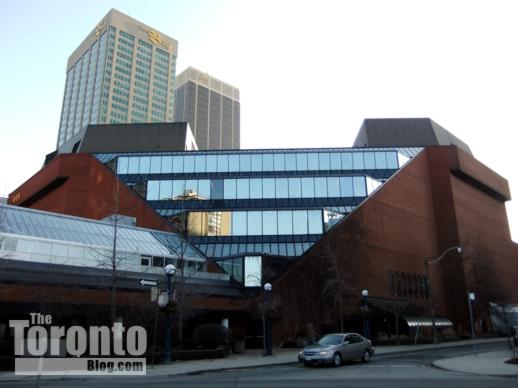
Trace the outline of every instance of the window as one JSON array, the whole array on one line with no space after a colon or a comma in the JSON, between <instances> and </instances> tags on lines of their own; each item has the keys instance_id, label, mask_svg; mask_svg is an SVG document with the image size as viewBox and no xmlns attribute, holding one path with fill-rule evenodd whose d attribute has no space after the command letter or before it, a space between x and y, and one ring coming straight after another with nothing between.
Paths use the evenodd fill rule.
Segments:
<instances>
[{"instance_id":1,"label":"window","mask_svg":"<svg viewBox=\"0 0 518 388\"><path fill-rule=\"evenodd\" d=\"M312 170L314 171L319 170L318 153L309 153L307 157L308 161L308 170Z\"/></svg>"},{"instance_id":2,"label":"window","mask_svg":"<svg viewBox=\"0 0 518 388\"><path fill-rule=\"evenodd\" d=\"M147 184L147 197L146 195L147 200L158 200L159 198L159 190L160 182L158 181L148 181Z\"/></svg>"},{"instance_id":3,"label":"window","mask_svg":"<svg viewBox=\"0 0 518 388\"><path fill-rule=\"evenodd\" d=\"M364 152L364 163L365 169L375 169L375 156L373 152Z\"/></svg>"},{"instance_id":4,"label":"window","mask_svg":"<svg viewBox=\"0 0 518 388\"><path fill-rule=\"evenodd\" d=\"M288 179L286 178L275 178L276 186L276 198L288 198Z\"/></svg>"},{"instance_id":5,"label":"window","mask_svg":"<svg viewBox=\"0 0 518 388\"><path fill-rule=\"evenodd\" d=\"M386 154L387 168L392 169L397 169L398 167L398 162L397 153L395 152L386 152Z\"/></svg>"},{"instance_id":6,"label":"window","mask_svg":"<svg viewBox=\"0 0 518 388\"><path fill-rule=\"evenodd\" d=\"M366 195L365 177L355 177L357 176L353 177L353 184L354 196L357 197L365 197Z\"/></svg>"},{"instance_id":7,"label":"window","mask_svg":"<svg viewBox=\"0 0 518 388\"><path fill-rule=\"evenodd\" d=\"M184 157L184 172L187 173L193 173L195 170L195 164L194 166L195 161L195 157L192 155L188 155Z\"/></svg>"},{"instance_id":8,"label":"window","mask_svg":"<svg viewBox=\"0 0 518 388\"><path fill-rule=\"evenodd\" d=\"M252 171L262 171L262 155L260 154L253 154L251 157L252 167Z\"/></svg>"},{"instance_id":9,"label":"window","mask_svg":"<svg viewBox=\"0 0 518 388\"><path fill-rule=\"evenodd\" d=\"M352 177L340 177L340 186L341 196L344 197L352 197L354 196L353 187L353 181Z\"/></svg>"},{"instance_id":10,"label":"window","mask_svg":"<svg viewBox=\"0 0 518 388\"><path fill-rule=\"evenodd\" d=\"M152 158L151 156L150 168L150 172L153 173L160 173L161 171L161 157L159 156L153 156Z\"/></svg>"},{"instance_id":11,"label":"window","mask_svg":"<svg viewBox=\"0 0 518 388\"><path fill-rule=\"evenodd\" d=\"M296 159L295 154L285 154L285 170L288 171L295 171L296 169Z\"/></svg>"},{"instance_id":12,"label":"window","mask_svg":"<svg viewBox=\"0 0 518 388\"><path fill-rule=\"evenodd\" d=\"M183 156L173 156L173 173L183 173Z\"/></svg>"},{"instance_id":13,"label":"window","mask_svg":"<svg viewBox=\"0 0 518 388\"><path fill-rule=\"evenodd\" d=\"M296 154L297 162L297 170L300 171L306 171L308 168L307 154L302 153L298 153Z\"/></svg>"},{"instance_id":14,"label":"window","mask_svg":"<svg viewBox=\"0 0 518 388\"><path fill-rule=\"evenodd\" d=\"M352 170L353 168L353 166L352 153L348 152L347 153L343 153L341 154L342 164L342 169L345 170Z\"/></svg>"},{"instance_id":15,"label":"window","mask_svg":"<svg viewBox=\"0 0 518 388\"><path fill-rule=\"evenodd\" d=\"M247 234L247 221L246 212L242 211L244 212L233 212L232 215L232 235L237 236L243 236Z\"/></svg>"},{"instance_id":16,"label":"window","mask_svg":"<svg viewBox=\"0 0 518 388\"><path fill-rule=\"evenodd\" d=\"M249 181L248 179L238 179L237 182L237 199L246 199L250 198Z\"/></svg>"},{"instance_id":17,"label":"window","mask_svg":"<svg viewBox=\"0 0 518 388\"><path fill-rule=\"evenodd\" d=\"M323 232L322 217L322 212L319 210L309 210L308 213L308 233L311 234L322 234Z\"/></svg>"},{"instance_id":18,"label":"window","mask_svg":"<svg viewBox=\"0 0 518 388\"><path fill-rule=\"evenodd\" d=\"M250 194L249 198L257 199L261 199L262 197L262 179L250 179Z\"/></svg>"},{"instance_id":19,"label":"window","mask_svg":"<svg viewBox=\"0 0 518 388\"><path fill-rule=\"evenodd\" d=\"M285 165L284 154L278 153L279 154L274 154L274 171L284 171L285 169Z\"/></svg>"},{"instance_id":20,"label":"window","mask_svg":"<svg viewBox=\"0 0 518 388\"><path fill-rule=\"evenodd\" d=\"M290 178L288 179L289 187L289 198L300 198L301 196L301 179L299 178Z\"/></svg>"},{"instance_id":21,"label":"window","mask_svg":"<svg viewBox=\"0 0 518 388\"><path fill-rule=\"evenodd\" d=\"M267 199L270 198L274 198L276 197L275 184L275 179L273 178L264 178L263 180L262 178L263 190L263 198Z\"/></svg>"},{"instance_id":22,"label":"window","mask_svg":"<svg viewBox=\"0 0 518 388\"><path fill-rule=\"evenodd\" d=\"M236 179L225 179L224 182L224 199L236 199Z\"/></svg>"},{"instance_id":23,"label":"window","mask_svg":"<svg viewBox=\"0 0 518 388\"><path fill-rule=\"evenodd\" d=\"M337 177L328 177L327 180L328 197L340 197L340 189L339 178Z\"/></svg>"},{"instance_id":24,"label":"window","mask_svg":"<svg viewBox=\"0 0 518 388\"><path fill-rule=\"evenodd\" d=\"M251 159L249 154L243 154L239 156L239 171L244 172L249 172L251 169Z\"/></svg>"},{"instance_id":25,"label":"window","mask_svg":"<svg viewBox=\"0 0 518 388\"><path fill-rule=\"evenodd\" d=\"M228 155L218 155L218 172L228 172Z\"/></svg>"},{"instance_id":26,"label":"window","mask_svg":"<svg viewBox=\"0 0 518 388\"><path fill-rule=\"evenodd\" d=\"M118 158L117 169L117 174L126 174L128 171L128 158L126 157L120 157Z\"/></svg>"},{"instance_id":27,"label":"window","mask_svg":"<svg viewBox=\"0 0 518 388\"><path fill-rule=\"evenodd\" d=\"M274 155L272 154L264 154L263 157L263 171L273 171L274 169Z\"/></svg>"},{"instance_id":28,"label":"window","mask_svg":"<svg viewBox=\"0 0 518 388\"><path fill-rule=\"evenodd\" d=\"M217 170L217 155L207 155L206 160L206 171L209 172L216 172Z\"/></svg>"},{"instance_id":29,"label":"window","mask_svg":"<svg viewBox=\"0 0 518 388\"><path fill-rule=\"evenodd\" d=\"M263 235L277 235L277 212L275 211L264 211L263 214Z\"/></svg>"},{"instance_id":30,"label":"window","mask_svg":"<svg viewBox=\"0 0 518 388\"><path fill-rule=\"evenodd\" d=\"M196 173L200 173L205 172L206 155L196 155L195 158L195 171Z\"/></svg>"},{"instance_id":31,"label":"window","mask_svg":"<svg viewBox=\"0 0 518 388\"><path fill-rule=\"evenodd\" d=\"M307 234L308 232L307 221L307 211L305 210L296 210L294 211L293 212L293 233L297 235Z\"/></svg>"},{"instance_id":32,"label":"window","mask_svg":"<svg viewBox=\"0 0 518 388\"><path fill-rule=\"evenodd\" d=\"M160 188L159 199L162 200L166 200L171 199L172 191L172 181L170 180L160 181Z\"/></svg>"},{"instance_id":33,"label":"window","mask_svg":"<svg viewBox=\"0 0 518 388\"><path fill-rule=\"evenodd\" d=\"M128 173L131 174L137 174L139 171L139 158L137 157L131 157L129 158L128 169Z\"/></svg>"},{"instance_id":34,"label":"window","mask_svg":"<svg viewBox=\"0 0 518 388\"><path fill-rule=\"evenodd\" d=\"M315 181L315 197L320 198L326 198L327 196L327 182L325 177L318 177L314 179Z\"/></svg>"},{"instance_id":35,"label":"window","mask_svg":"<svg viewBox=\"0 0 518 388\"><path fill-rule=\"evenodd\" d=\"M360 170L364 169L363 154L362 152L354 152L353 155L353 169Z\"/></svg>"},{"instance_id":36,"label":"window","mask_svg":"<svg viewBox=\"0 0 518 388\"><path fill-rule=\"evenodd\" d=\"M330 156L330 164L331 170L340 170L341 168L341 158L339 153L331 153Z\"/></svg>"},{"instance_id":37,"label":"window","mask_svg":"<svg viewBox=\"0 0 518 388\"><path fill-rule=\"evenodd\" d=\"M379 169L386 169L387 167L387 161L385 156L385 152L375 152L375 160L376 168Z\"/></svg>"},{"instance_id":38,"label":"window","mask_svg":"<svg viewBox=\"0 0 518 388\"><path fill-rule=\"evenodd\" d=\"M261 235L262 233L262 222L261 211L249 211L247 215L248 220L247 221L248 226L247 230L247 234L250 235Z\"/></svg>"},{"instance_id":39,"label":"window","mask_svg":"<svg viewBox=\"0 0 518 388\"><path fill-rule=\"evenodd\" d=\"M322 170L330 170L330 161L329 154L327 153L319 153L319 169Z\"/></svg>"},{"instance_id":40,"label":"window","mask_svg":"<svg viewBox=\"0 0 518 388\"><path fill-rule=\"evenodd\" d=\"M315 197L314 186L314 178L302 178L301 181L302 197L305 198L311 198Z\"/></svg>"},{"instance_id":41,"label":"window","mask_svg":"<svg viewBox=\"0 0 518 388\"><path fill-rule=\"evenodd\" d=\"M238 155L229 155L229 172L238 172L239 170L240 165L239 160L240 156Z\"/></svg>"},{"instance_id":42,"label":"window","mask_svg":"<svg viewBox=\"0 0 518 388\"><path fill-rule=\"evenodd\" d=\"M279 211L278 214L278 231L279 235L289 235L293 234L293 230L292 211Z\"/></svg>"}]
</instances>

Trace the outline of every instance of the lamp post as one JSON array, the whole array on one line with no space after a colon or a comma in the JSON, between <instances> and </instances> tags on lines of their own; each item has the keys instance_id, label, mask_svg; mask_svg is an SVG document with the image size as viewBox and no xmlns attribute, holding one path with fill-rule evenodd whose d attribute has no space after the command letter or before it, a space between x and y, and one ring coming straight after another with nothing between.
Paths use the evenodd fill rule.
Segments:
<instances>
[{"instance_id":1,"label":"lamp post","mask_svg":"<svg viewBox=\"0 0 518 388\"><path fill-rule=\"evenodd\" d=\"M369 294L368 290L364 289L361 293L363 302L363 308L364 314L366 314L368 309L368 298ZM364 316L363 324L364 328L363 327L364 337L368 339L369 339L369 326L368 317Z\"/></svg>"},{"instance_id":2,"label":"lamp post","mask_svg":"<svg viewBox=\"0 0 518 388\"><path fill-rule=\"evenodd\" d=\"M475 337L474 323L473 314L472 303L474 303L475 299L475 293L471 292L467 293L468 298L468 302L470 319L472 336L473 346L474 353L477 354L477 351Z\"/></svg>"},{"instance_id":3,"label":"lamp post","mask_svg":"<svg viewBox=\"0 0 518 388\"><path fill-rule=\"evenodd\" d=\"M166 308L166 318L164 336L164 350L163 363L171 363L171 335L172 319L171 314L167 307L169 303L173 298L174 292L172 289L172 278L176 272L176 268L173 264L169 264L164 267L166 277L167 291L165 297L162 297L159 301L160 306Z\"/></svg>"},{"instance_id":4,"label":"lamp post","mask_svg":"<svg viewBox=\"0 0 518 388\"><path fill-rule=\"evenodd\" d=\"M272 286L269 282L263 285L264 294L263 303L264 301L263 310L263 346L263 356L272 356L272 340L271 321L269 317L269 313L271 305L271 296Z\"/></svg>"},{"instance_id":5,"label":"lamp post","mask_svg":"<svg viewBox=\"0 0 518 388\"><path fill-rule=\"evenodd\" d=\"M433 340L434 344L438 344L437 334L436 330L435 317L434 305L432 301L432 291L429 270L429 264L434 264L438 262L449 252L455 249L459 254L462 253L462 247L458 246L454 246L447 249L436 259L432 261L426 259L424 260L425 268L425 273L427 281L427 289L428 287L427 297L430 311L432 322L432 332Z\"/></svg>"}]
</instances>

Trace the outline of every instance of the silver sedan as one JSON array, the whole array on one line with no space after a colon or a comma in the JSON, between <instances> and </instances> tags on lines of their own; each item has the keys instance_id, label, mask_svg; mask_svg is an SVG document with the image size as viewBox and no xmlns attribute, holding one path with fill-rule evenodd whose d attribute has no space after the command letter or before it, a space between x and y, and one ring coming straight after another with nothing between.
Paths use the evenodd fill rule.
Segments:
<instances>
[{"instance_id":1,"label":"silver sedan","mask_svg":"<svg viewBox=\"0 0 518 388\"><path fill-rule=\"evenodd\" d=\"M344 360L346 361L359 359L364 362L368 362L375 351L371 341L356 333L337 333L335 334L329 334L321 338L316 344L308 346L301 351L298 356L298 360L305 365L318 364L331 364L335 366L340 366Z\"/></svg>"}]
</instances>

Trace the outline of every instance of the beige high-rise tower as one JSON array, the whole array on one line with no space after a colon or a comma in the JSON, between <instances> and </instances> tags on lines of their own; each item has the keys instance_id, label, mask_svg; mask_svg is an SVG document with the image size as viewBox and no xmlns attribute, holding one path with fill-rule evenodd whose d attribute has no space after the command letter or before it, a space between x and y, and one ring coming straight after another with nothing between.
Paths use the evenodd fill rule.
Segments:
<instances>
[{"instance_id":1,"label":"beige high-rise tower","mask_svg":"<svg viewBox=\"0 0 518 388\"><path fill-rule=\"evenodd\" d=\"M66 80L57 145L60 146L86 125L94 124L160 122L172 122L173 118L176 65L178 42L174 39L160 33L148 26L112 8L68 59Z\"/></svg>"}]
</instances>

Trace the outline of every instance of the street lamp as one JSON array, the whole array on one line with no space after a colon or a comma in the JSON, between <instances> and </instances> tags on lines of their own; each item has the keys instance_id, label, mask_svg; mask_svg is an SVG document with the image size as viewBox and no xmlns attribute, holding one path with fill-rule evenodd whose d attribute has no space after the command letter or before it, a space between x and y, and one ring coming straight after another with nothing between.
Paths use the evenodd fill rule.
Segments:
<instances>
[{"instance_id":1,"label":"street lamp","mask_svg":"<svg viewBox=\"0 0 518 388\"><path fill-rule=\"evenodd\" d=\"M428 291L427 296L431 316L432 320L432 332L433 340L434 344L438 344L435 320L435 315L434 306L432 300L432 293L430 277L429 270L429 264L434 264L438 262L449 252L455 249L459 254L462 253L462 247L458 246L454 246L447 249L436 259L432 261L426 259L424 260Z\"/></svg>"},{"instance_id":2,"label":"street lamp","mask_svg":"<svg viewBox=\"0 0 518 388\"><path fill-rule=\"evenodd\" d=\"M367 289L363 289L361 293L363 302L363 308L364 314L366 314L368 309L368 299L369 293ZM369 324L368 319L365 315L364 318L363 323L364 329L363 327L364 337L368 339L369 337Z\"/></svg>"},{"instance_id":3,"label":"street lamp","mask_svg":"<svg viewBox=\"0 0 518 388\"><path fill-rule=\"evenodd\" d=\"M169 303L173 298L174 294L172 288L172 278L176 272L176 268L173 264L169 264L164 267L166 277L167 291L166 298L163 298L161 305L166 308L166 317L164 337L164 350L163 363L171 363L171 334L172 320L170 311L167 307Z\"/></svg>"},{"instance_id":4,"label":"street lamp","mask_svg":"<svg viewBox=\"0 0 518 388\"><path fill-rule=\"evenodd\" d=\"M271 304L271 296L272 286L269 282L263 285L264 294L263 303L264 301L263 310L263 356L272 356L272 338L271 321L269 315Z\"/></svg>"},{"instance_id":5,"label":"street lamp","mask_svg":"<svg viewBox=\"0 0 518 388\"><path fill-rule=\"evenodd\" d=\"M475 300L475 293L473 292L468 292L467 294L468 298L468 302L470 319L472 336L473 346L474 353L477 354L476 344L475 337L474 321L473 317L472 304Z\"/></svg>"}]
</instances>

